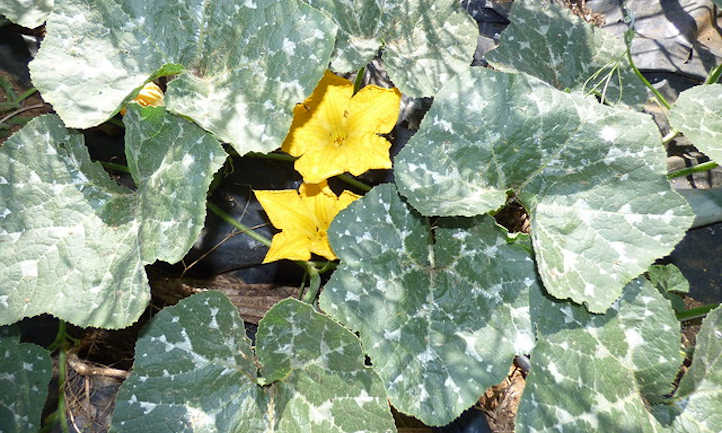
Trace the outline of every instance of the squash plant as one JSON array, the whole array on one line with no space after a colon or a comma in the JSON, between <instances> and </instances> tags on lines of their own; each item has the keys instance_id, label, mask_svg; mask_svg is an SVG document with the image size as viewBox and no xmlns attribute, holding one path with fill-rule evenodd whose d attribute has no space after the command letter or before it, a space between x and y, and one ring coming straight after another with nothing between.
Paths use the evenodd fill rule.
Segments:
<instances>
[{"instance_id":1,"label":"squash plant","mask_svg":"<svg viewBox=\"0 0 722 433\"><path fill-rule=\"evenodd\" d=\"M647 96L625 54L625 45L552 3L516 1L498 49L488 56L495 70L468 67L477 34L474 22L454 1L227 0L223 2L102 0L58 0L54 2L5 2L0 12L23 25L48 11L45 40L30 66L33 82L58 114L35 118L0 147L0 325L46 312L75 325L115 329L132 325L147 305L150 293L143 265L159 260L178 262L190 248L203 226L208 186L227 155L219 143L227 142L240 154L271 151L280 147L291 124L293 106L308 96L329 65L339 72L355 71L379 53L395 85L408 96L435 96L431 110L394 162L395 184L378 185L339 213L327 231L331 247L340 261L315 305L287 299L274 306L261 322L253 347L231 302L218 292L195 295L158 313L137 343L133 372L118 394L112 431L265 432L395 432L389 404L433 426L449 423L504 377L514 354L530 354L533 366L517 417L518 432L713 432L722 429L721 310L710 311L698 335L693 364L675 390L673 383L681 364L680 325L665 294L641 276L656 259L669 253L693 222L692 210L667 182L662 138L649 116L636 110ZM29 402L44 398L49 372L48 353L20 343L13 328L0 333L0 382L11 391L0 396L0 428L11 431L34 432L39 424L38 406ZM137 188L132 191L113 182L98 162L91 161L78 130L105 122L133 99L144 84L163 75L170 78L163 108L129 104L124 119L127 166ZM719 158L720 85L711 83L685 92L670 111L670 121L713 158ZM491 218L512 197L525 207L531 219L530 234L510 233Z\"/></svg>"}]
</instances>

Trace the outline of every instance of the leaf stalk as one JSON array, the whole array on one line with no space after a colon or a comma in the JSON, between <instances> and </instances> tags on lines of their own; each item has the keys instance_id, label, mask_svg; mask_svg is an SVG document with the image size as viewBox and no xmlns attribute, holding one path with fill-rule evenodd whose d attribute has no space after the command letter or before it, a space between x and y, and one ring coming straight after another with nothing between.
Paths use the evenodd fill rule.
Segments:
<instances>
[{"instance_id":1,"label":"leaf stalk","mask_svg":"<svg viewBox=\"0 0 722 433\"><path fill-rule=\"evenodd\" d=\"M655 88L651 84L643 75L634 63L631 52L631 43L636 35L636 31L634 29L634 17L630 18L629 28L625 33L624 38L626 50L626 55L629 63L635 74L642 82L654 95L659 103L668 110L671 109L671 106L660 92Z\"/></svg>"},{"instance_id":2,"label":"leaf stalk","mask_svg":"<svg viewBox=\"0 0 722 433\"><path fill-rule=\"evenodd\" d=\"M671 179L690 175L694 173L708 171L719 166L715 161L709 161L704 163L671 172L672 173L667 174L667 178Z\"/></svg>"}]
</instances>

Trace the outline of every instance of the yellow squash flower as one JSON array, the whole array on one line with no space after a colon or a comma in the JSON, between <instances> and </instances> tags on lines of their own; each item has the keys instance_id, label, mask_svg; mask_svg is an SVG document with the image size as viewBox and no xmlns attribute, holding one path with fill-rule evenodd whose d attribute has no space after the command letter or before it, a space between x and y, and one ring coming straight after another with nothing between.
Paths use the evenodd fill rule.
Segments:
<instances>
[{"instance_id":1,"label":"yellow squash flower","mask_svg":"<svg viewBox=\"0 0 722 433\"><path fill-rule=\"evenodd\" d=\"M272 224L282 231L274 236L269 249L262 263L267 263L282 259L299 260L309 260L312 252L331 260L337 259L330 246L327 235L327 231L334 217L343 209L360 196L346 191L337 197L324 181L318 184L302 184L298 190L254 190L256 197L266 212Z\"/></svg>"},{"instance_id":2,"label":"yellow squash flower","mask_svg":"<svg viewBox=\"0 0 722 433\"><path fill-rule=\"evenodd\" d=\"M282 150L294 156L300 156L295 162L295 168L303 177L306 183L318 183L328 178L348 171L354 175L359 175L370 169L392 168L389 152L391 144L384 138L377 134L390 133L398 118L401 95L397 88L387 89L372 85L363 87L357 94L353 95L354 86L351 82L326 71L324 76L308 99L294 108L294 118L289 132L282 145Z\"/></svg>"},{"instance_id":3,"label":"yellow squash flower","mask_svg":"<svg viewBox=\"0 0 722 433\"><path fill-rule=\"evenodd\" d=\"M164 95L161 88L153 82L147 82L137 95L131 102L135 102L142 106L152 106L156 107L164 105ZM125 107L120 110L120 112L123 116L126 112L126 108Z\"/></svg>"}]
</instances>

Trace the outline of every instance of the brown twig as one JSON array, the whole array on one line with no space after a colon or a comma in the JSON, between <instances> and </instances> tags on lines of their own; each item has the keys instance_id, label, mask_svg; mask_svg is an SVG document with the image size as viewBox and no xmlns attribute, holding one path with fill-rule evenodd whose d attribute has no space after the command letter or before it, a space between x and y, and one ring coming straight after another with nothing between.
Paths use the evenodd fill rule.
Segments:
<instances>
[{"instance_id":1,"label":"brown twig","mask_svg":"<svg viewBox=\"0 0 722 433\"><path fill-rule=\"evenodd\" d=\"M37 104L20 108L12 112L6 116L1 119L0 120L0 125L4 123L11 118L20 113L34 109L42 108L48 104L44 103L40 103L42 104Z\"/></svg>"},{"instance_id":2,"label":"brown twig","mask_svg":"<svg viewBox=\"0 0 722 433\"><path fill-rule=\"evenodd\" d=\"M78 374L84 376L107 376L125 380L130 374L130 372L124 370L106 367L91 365L83 361L74 353L69 353L67 360L69 366Z\"/></svg>"}]
</instances>

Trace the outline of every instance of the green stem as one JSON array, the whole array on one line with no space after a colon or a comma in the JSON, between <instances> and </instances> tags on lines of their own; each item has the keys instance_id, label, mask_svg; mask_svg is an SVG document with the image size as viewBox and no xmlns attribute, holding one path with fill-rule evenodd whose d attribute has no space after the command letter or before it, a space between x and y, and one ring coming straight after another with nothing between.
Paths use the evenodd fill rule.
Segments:
<instances>
[{"instance_id":1,"label":"green stem","mask_svg":"<svg viewBox=\"0 0 722 433\"><path fill-rule=\"evenodd\" d=\"M48 347L48 351L52 352L61 347L61 346L65 339L66 331L66 322L62 320L59 320L58 325L58 329L56 333L56 336L52 343Z\"/></svg>"},{"instance_id":2,"label":"green stem","mask_svg":"<svg viewBox=\"0 0 722 433\"><path fill-rule=\"evenodd\" d=\"M46 416L43 427L39 430L39 433L50 433L53 429L58 417L57 409L53 412Z\"/></svg>"},{"instance_id":3,"label":"green stem","mask_svg":"<svg viewBox=\"0 0 722 433\"><path fill-rule=\"evenodd\" d=\"M59 393L58 398L58 405L57 410L58 412L60 425L63 433L69 433L66 410L65 397L66 373L66 353L65 348L61 348L58 355L58 389Z\"/></svg>"},{"instance_id":4,"label":"green stem","mask_svg":"<svg viewBox=\"0 0 722 433\"><path fill-rule=\"evenodd\" d=\"M372 187L365 183L360 181L349 175L345 174L341 174L336 176L341 180L347 184L365 192L369 192L372 188Z\"/></svg>"},{"instance_id":5,"label":"green stem","mask_svg":"<svg viewBox=\"0 0 722 433\"><path fill-rule=\"evenodd\" d=\"M676 316L679 321L687 321L703 317L710 311L715 308L719 307L719 304L710 304L707 305L691 309L676 313Z\"/></svg>"},{"instance_id":6,"label":"green stem","mask_svg":"<svg viewBox=\"0 0 722 433\"><path fill-rule=\"evenodd\" d=\"M296 297L298 299L302 299L305 288L306 280L307 275L304 275Z\"/></svg>"},{"instance_id":7,"label":"green stem","mask_svg":"<svg viewBox=\"0 0 722 433\"><path fill-rule=\"evenodd\" d=\"M128 167L121 164L114 163L110 162L101 161L101 163L105 168L120 172L129 173L130 173L130 171Z\"/></svg>"},{"instance_id":8,"label":"green stem","mask_svg":"<svg viewBox=\"0 0 722 433\"><path fill-rule=\"evenodd\" d=\"M320 277L318 269L315 268L315 266L308 266L307 271L309 275L309 284L308 289L302 298L302 301L309 304L313 304L318 294L320 287Z\"/></svg>"},{"instance_id":9,"label":"green stem","mask_svg":"<svg viewBox=\"0 0 722 433\"><path fill-rule=\"evenodd\" d=\"M630 27L625 34L625 42L627 59L636 75L649 90L654 94L656 98L662 106L669 110L671 106L660 92L655 88L651 84L642 74L640 70L636 66L632 58L631 51L631 43L635 35L633 19L630 25Z\"/></svg>"},{"instance_id":10,"label":"green stem","mask_svg":"<svg viewBox=\"0 0 722 433\"><path fill-rule=\"evenodd\" d=\"M47 347L50 352L63 348L67 342L77 342L77 339L70 336L67 332L67 325L65 321L59 319L58 325L58 329L54 341Z\"/></svg>"},{"instance_id":11,"label":"green stem","mask_svg":"<svg viewBox=\"0 0 722 433\"><path fill-rule=\"evenodd\" d=\"M704 84L712 84L717 83L722 73L722 64L720 64L712 70L712 71L707 78Z\"/></svg>"},{"instance_id":12,"label":"green stem","mask_svg":"<svg viewBox=\"0 0 722 433\"><path fill-rule=\"evenodd\" d=\"M318 268L319 263L315 262L311 262L318 270L319 274L322 274L329 271L334 270L336 269L338 265L337 262L333 261L328 261L326 262L321 262L321 266L322 267Z\"/></svg>"},{"instance_id":13,"label":"green stem","mask_svg":"<svg viewBox=\"0 0 722 433\"><path fill-rule=\"evenodd\" d=\"M297 159L289 154L281 153L276 153L274 152L265 154L258 152L250 152L245 155L254 158L259 158L275 160L283 161L288 162L293 162Z\"/></svg>"},{"instance_id":14,"label":"green stem","mask_svg":"<svg viewBox=\"0 0 722 433\"><path fill-rule=\"evenodd\" d=\"M704 163L678 170L667 174L667 178L670 179L689 175L698 172L703 172L708 171L717 167L718 165L715 161L709 161Z\"/></svg>"},{"instance_id":15,"label":"green stem","mask_svg":"<svg viewBox=\"0 0 722 433\"><path fill-rule=\"evenodd\" d=\"M46 420L47 422L46 427L51 423L59 422L61 428L64 433L68 433L68 429L65 400L65 387L67 375L66 367L67 357L67 352L70 342L77 341L67 333L67 325L65 321L59 319L58 328L54 341L47 347L50 352L58 351L58 405L52 417L50 415Z\"/></svg>"},{"instance_id":16,"label":"green stem","mask_svg":"<svg viewBox=\"0 0 722 433\"><path fill-rule=\"evenodd\" d=\"M265 237L259 234L254 231L249 227L244 225L237 221L231 216L221 209L216 205L208 200L207 205L208 209L222 219L235 227L241 231L241 233L244 233L266 246L270 247L272 242Z\"/></svg>"}]
</instances>

